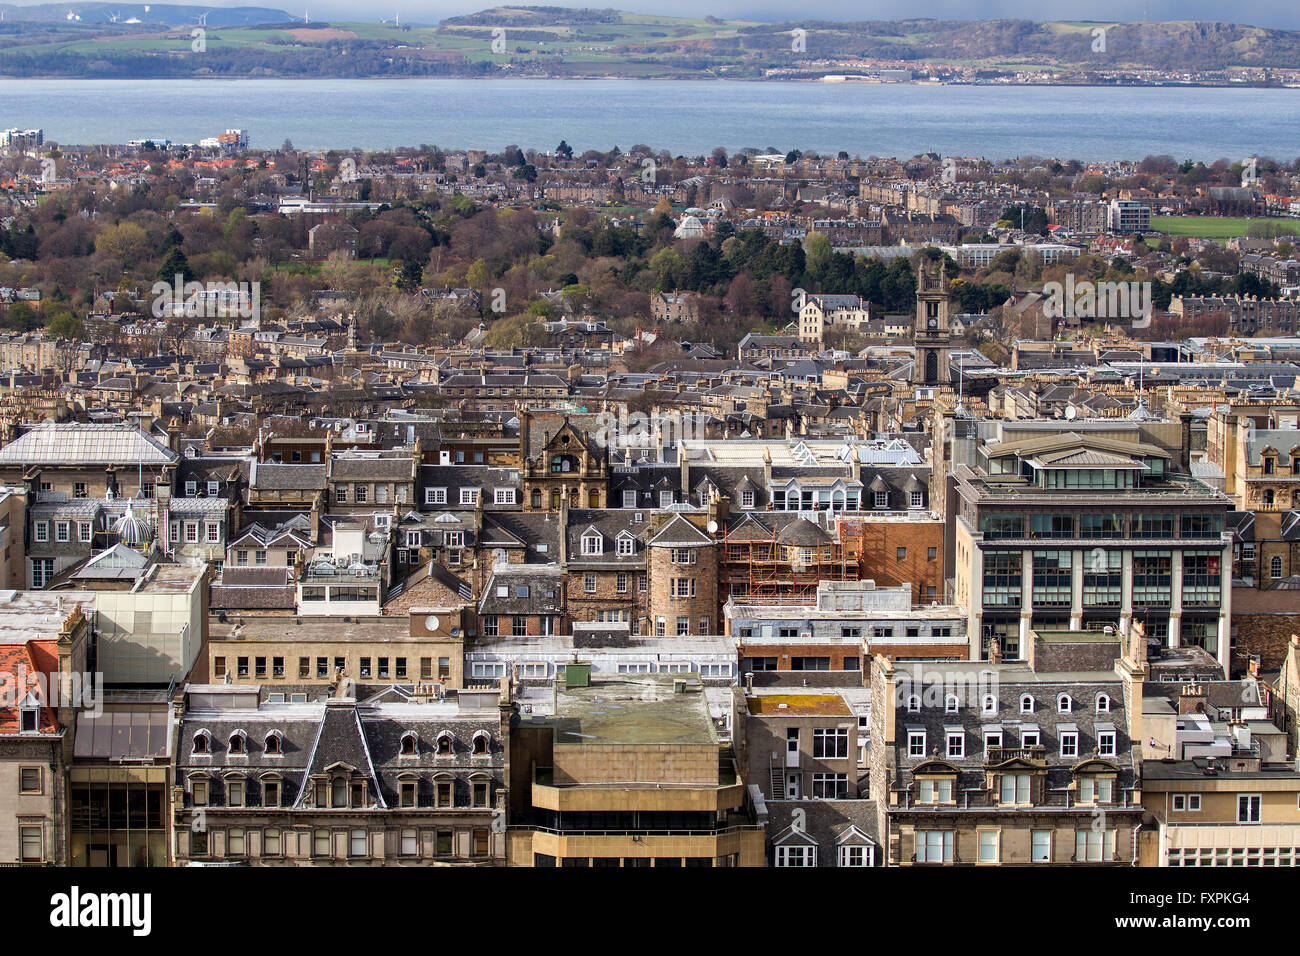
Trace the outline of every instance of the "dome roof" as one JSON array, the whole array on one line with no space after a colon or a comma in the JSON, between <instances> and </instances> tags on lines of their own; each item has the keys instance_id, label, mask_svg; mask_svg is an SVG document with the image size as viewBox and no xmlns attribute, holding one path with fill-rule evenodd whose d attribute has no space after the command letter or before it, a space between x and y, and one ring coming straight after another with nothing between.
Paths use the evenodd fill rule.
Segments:
<instances>
[{"instance_id":1,"label":"dome roof","mask_svg":"<svg viewBox=\"0 0 1300 956\"><path fill-rule=\"evenodd\" d=\"M148 522L134 513L132 504L128 501L125 513L113 524L112 529L119 537L120 542L130 547L138 547L146 543L150 536L150 528Z\"/></svg>"}]
</instances>

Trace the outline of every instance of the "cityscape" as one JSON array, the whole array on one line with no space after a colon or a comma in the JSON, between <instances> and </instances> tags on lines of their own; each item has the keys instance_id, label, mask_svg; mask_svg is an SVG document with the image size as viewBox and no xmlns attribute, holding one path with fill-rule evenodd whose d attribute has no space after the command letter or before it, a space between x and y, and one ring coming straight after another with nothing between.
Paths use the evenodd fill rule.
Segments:
<instances>
[{"instance_id":1,"label":"cityscape","mask_svg":"<svg viewBox=\"0 0 1300 956\"><path fill-rule=\"evenodd\" d=\"M222 123L193 139L130 103L120 142L82 143L50 135L46 116L1 112L0 217L0 865L57 872L51 926L121 926L67 874L89 869L726 868L889 869L902 894L926 875L980 867L1151 873L1215 866L1215 878L1139 885L1220 892L1204 929L1252 926L1225 876L1300 865L1300 157L1295 94L1276 90L1292 138L1262 139L1251 154L1187 159L1153 138L1143 155L872 154L801 146L796 124L778 145L721 144L694 156L647 141L596 144L557 123L551 140L297 148L283 128ZM414 32L551 22L641 25L630 13L522 7L455 18ZM1101 914L1166 918L1164 904L1119 884ZM1283 29L1261 84L1293 85L1300 58ZM0 62L52 23L10 27L26 7L5 7ZM170 901L186 881L140 885Z\"/></svg>"}]
</instances>

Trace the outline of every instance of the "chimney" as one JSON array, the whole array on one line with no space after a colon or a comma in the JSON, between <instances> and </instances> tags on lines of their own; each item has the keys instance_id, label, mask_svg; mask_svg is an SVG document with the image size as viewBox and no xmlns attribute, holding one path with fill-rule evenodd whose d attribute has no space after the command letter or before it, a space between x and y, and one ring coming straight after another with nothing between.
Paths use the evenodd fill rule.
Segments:
<instances>
[{"instance_id":1,"label":"chimney","mask_svg":"<svg viewBox=\"0 0 1300 956\"><path fill-rule=\"evenodd\" d=\"M1178 702L1178 715L1205 713L1206 708L1205 701L1205 693L1203 685L1191 684L1182 689Z\"/></svg>"}]
</instances>

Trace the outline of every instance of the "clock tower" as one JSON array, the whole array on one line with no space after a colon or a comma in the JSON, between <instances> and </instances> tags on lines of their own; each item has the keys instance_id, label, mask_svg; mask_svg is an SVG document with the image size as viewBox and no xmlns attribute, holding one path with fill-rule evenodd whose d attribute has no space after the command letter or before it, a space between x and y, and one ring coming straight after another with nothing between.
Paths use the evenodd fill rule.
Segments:
<instances>
[{"instance_id":1,"label":"clock tower","mask_svg":"<svg viewBox=\"0 0 1300 956\"><path fill-rule=\"evenodd\" d=\"M949 355L951 347L950 328L950 303L948 279L941 262L929 262L923 259L920 264L917 280L917 307L914 331L915 364L911 384L921 387L948 386L951 381Z\"/></svg>"}]
</instances>

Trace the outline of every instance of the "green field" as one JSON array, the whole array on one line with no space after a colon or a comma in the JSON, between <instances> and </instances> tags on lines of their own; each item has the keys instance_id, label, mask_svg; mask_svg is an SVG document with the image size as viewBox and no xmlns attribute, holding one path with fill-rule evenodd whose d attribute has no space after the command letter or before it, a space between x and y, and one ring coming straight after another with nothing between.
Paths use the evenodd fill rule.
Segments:
<instances>
[{"instance_id":1,"label":"green field","mask_svg":"<svg viewBox=\"0 0 1300 956\"><path fill-rule=\"evenodd\" d=\"M1272 224L1292 234L1300 233L1296 225L1285 220L1269 219L1229 218L1194 216L1180 216L1176 217L1153 217L1151 225L1153 229L1175 237L1215 239L1226 239L1246 236L1250 226L1265 223Z\"/></svg>"}]
</instances>

